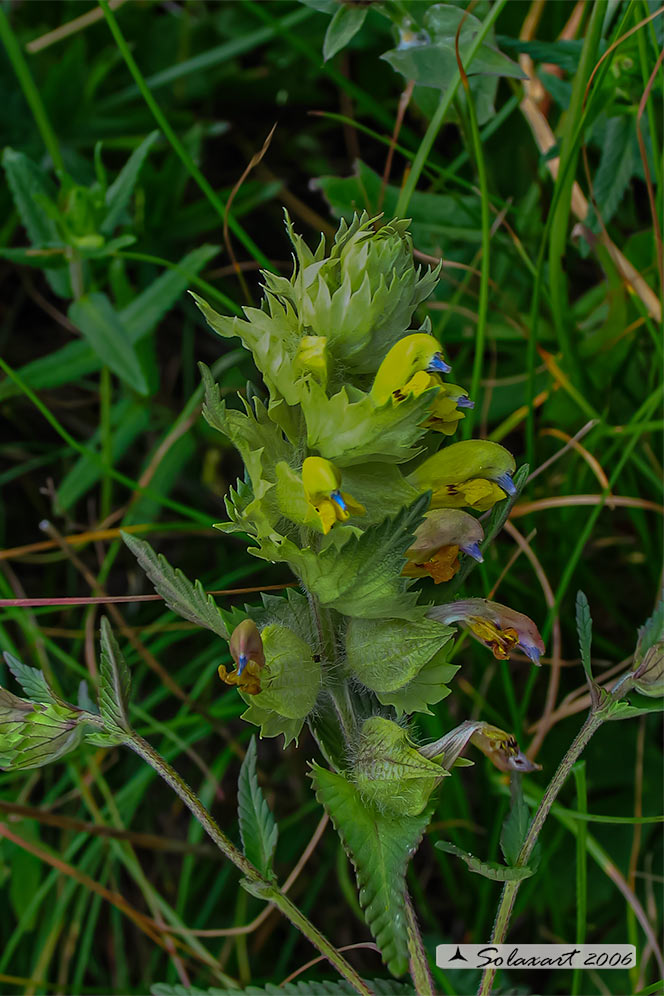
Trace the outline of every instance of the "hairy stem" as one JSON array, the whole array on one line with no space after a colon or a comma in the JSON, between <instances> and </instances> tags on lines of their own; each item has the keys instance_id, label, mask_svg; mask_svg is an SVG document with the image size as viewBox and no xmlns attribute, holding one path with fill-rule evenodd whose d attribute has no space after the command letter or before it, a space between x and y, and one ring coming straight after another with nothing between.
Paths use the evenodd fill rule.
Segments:
<instances>
[{"instance_id":1,"label":"hairy stem","mask_svg":"<svg viewBox=\"0 0 664 996\"><path fill-rule=\"evenodd\" d=\"M222 853L236 865L250 883L258 887L255 893L276 907L321 953L354 988L361 996L373 996L372 990L367 986L352 967L325 937L273 882L266 879L246 858L223 832L192 790L171 765L154 750L150 744L133 731L127 745L158 773L160 777L172 788Z\"/></svg>"},{"instance_id":2,"label":"hairy stem","mask_svg":"<svg viewBox=\"0 0 664 996\"><path fill-rule=\"evenodd\" d=\"M435 990L430 972L425 948L421 936L413 907L409 897L406 897L408 946L410 957L410 973L418 996L435 996Z\"/></svg>"},{"instance_id":3,"label":"hairy stem","mask_svg":"<svg viewBox=\"0 0 664 996\"><path fill-rule=\"evenodd\" d=\"M588 716L579 732L565 755L547 788L528 830L515 864L518 868L527 865L545 821L560 791L572 769L593 735L602 724L606 716L600 711L593 711ZM504 943L520 883L519 881L510 881L505 883L498 909L491 940L492 945ZM492 965L485 969L477 996L488 996L491 992L496 970Z\"/></svg>"}]
</instances>

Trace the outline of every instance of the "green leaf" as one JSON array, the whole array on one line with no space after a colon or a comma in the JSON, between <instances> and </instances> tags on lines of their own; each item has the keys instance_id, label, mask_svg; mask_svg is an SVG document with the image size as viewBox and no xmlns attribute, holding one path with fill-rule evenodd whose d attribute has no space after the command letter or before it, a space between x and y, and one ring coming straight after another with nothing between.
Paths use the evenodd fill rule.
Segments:
<instances>
[{"instance_id":1,"label":"green leaf","mask_svg":"<svg viewBox=\"0 0 664 996\"><path fill-rule=\"evenodd\" d=\"M606 710L605 717L608 720L618 720L635 718L646 715L660 713L664 711L664 700L660 699L654 701L649 701L641 705L635 706L623 700L617 701L609 704Z\"/></svg>"},{"instance_id":2,"label":"green leaf","mask_svg":"<svg viewBox=\"0 0 664 996\"><path fill-rule=\"evenodd\" d=\"M664 639L664 597L661 597L652 615L637 632L639 637L635 655L635 660L638 664L648 651L656 644Z\"/></svg>"},{"instance_id":3,"label":"green leaf","mask_svg":"<svg viewBox=\"0 0 664 996\"><path fill-rule=\"evenodd\" d=\"M55 203L57 191L48 174L24 154L8 147L4 150L2 160L8 183L16 208L33 246L44 247L51 245L61 245L62 241L56 224L39 203L40 199ZM60 297L71 297L71 287L68 273L45 267L45 272L51 287Z\"/></svg>"},{"instance_id":4,"label":"green leaf","mask_svg":"<svg viewBox=\"0 0 664 996\"><path fill-rule=\"evenodd\" d=\"M259 727L261 738L270 738L284 735L284 749L293 741L298 745L298 739L304 725L305 718L289 718L282 715L271 708L262 708L255 700L258 696L245 697L248 707L241 717L244 721Z\"/></svg>"},{"instance_id":5,"label":"green leaf","mask_svg":"<svg viewBox=\"0 0 664 996\"><path fill-rule=\"evenodd\" d=\"M325 35L323 46L323 53L324 61L327 61L347 45L361 28L369 8L364 7L341 4L332 18Z\"/></svg>"},{"instance_id":6,"label":"green leaf","mask_svg":"<svg viewBox=\"0 0 664 996\"><path fill-rule=\"evenodd\" d=\"M99 707L106 731L114 735L132 734L128 713L128 707L130 688L130 675L128 667L106 617L101 618L101 651L100 666Z\"/></svg>"},{"instance_id":7,"label":"green leaf","mask_svg":"<svg viewBox=\"0 0 664 996\"><path fill-rule=\"evenodd\" d=\"M156 130L149 134L133 152L113 183L108 187L105 198L107 211L106 215L100 226L100 232L105 235L110 235L120 220L122 213L129 201L144 161L150 149L161 133Z\"/></svg>"},{"instance_id":8,"label":"green leaf","mask_svg":"<svg viewBox=\"0 0 664 996\"><path fill-rule=\"evenodd\" d=\"M578 591L576 599L576 623L581 659L582 664L588 681L592 685L594 681L592 673L591 651L592 637L592 620L588 601L586 596L582 591Z\"/></svg>"},{"instance_id":9,"label":"green leaf","mask_svg":"<svg viewBox=\"0 0 664 996\"><path fill-rule=\"evenodd\" d=\"M6 840L3 843L3 849L11 871L8 893L11 906L17 920L26 931L33 931L38 922L39 905L32 902L38 892L42 879L42 862L38 857L14 842ZM19 834L22 839L39 847L42 843L39 832L39 823L35 820L25 820L21 822ZM32 908L32 913L27 921L22 918L28 908Z\"/></svg>"},{"instance_id":10,"label":"green leaf","mask_svg":"<svg viewBox=\"0 0 664 996\"><path fill-rule=\"evenodd\" d=\"M243 851L248 860L266 876L271 876L273 860L278 838L278 828L258 783L256 768L256 758L257 754L256 739L252 735L241 767L238 786L238 814Z\"/></svg>"},{"instance_id":11,"label":"green leaf","mask_svg":"<svg viewBox=\"0 0 664 996\"><path fill-rule=\"evenodd\" d=\"M430 619L420 619L412 621L397 619L355 619L350 620L346 634L346 666L364 685L377 692L390 692L400 689L414 678L421 670L454 635L454 629Z\"/></svg>"},{"instance_id":12,"label":"green leaf","mask_svg":"<svg viewBox=\"0 0 664 996\"><path fill-rule=\"evenodd\" d=\"M129 533L122 532L122 539L136 558L158 593L172 611L191 622L211 630L224 639L228 640L228 634L221 613L212 596L206 594L200 581L192 584L179 569L173 569L163 555L157 555L148 542L141 540Z\"/></svg>"},{"instance_id":13,"label":"green leaf","mask_svg":"<svg viewBox=\"0 0 664 996\"><path fill-rule=\"evenodd\" d=\"M504 822L501 833L500 843L506 862L511 866L515 865L527 832L530 821L530 813L523 794L520 780L514 779L513 784L512 801L509 813Z\"/></svg>"},{"instance_id":14,"label":"green leaf","mask_svg":"<svg viewBox=\"0 0 664 996\"><path fill-rule=\"evenodd\" d=\"M461 8L446 4L436 4L428 10L424 19L424 25L431 37L431 41L385 52L381 57L406 78L426 87L437 88L444 92L458 75L455 41L460 22L459 48L461 55L470 45L481 27L481 21ZM510 77L522 80L526 76L519 66L496 48L484 41L480 46L470 64L464 67L469 77L484 75Z\"/></svg>"},{"instance_id":15,"label":"green leaf","mask_svg":"<svg viewBox=\"0 0 664 996\"><path fill-rule=\"evenodd\" d=\"M102 363L106 365L122 380L139 393L144 395L148 393L148 385L138 357L120 317L105 294L93 293L77 299L69 307L68 316L88 341Z\"/></svg>"},{"instance_id":16,"label":"green leaf","mask_svg":"<svg viewBox=\"0 0 664 996\"><path fill-rule=\"evenodd\" d=\"M198 247L184 256L177 265L167 269L120 311L120 318L127 331L130 341L135 344L156 327L163 316L168 312L190 284L192 277L196 276L219 251L219 246L205 244Z\"/></svg>"},{"instance_id":17,"label":"green leaf","mask_svg":"<svg viewBox=\"0 0 664 996\"><path fill-rule=\"evenodd\" d=\"M451 691L449 684L461 666L447 663L448 647L444 646L406 685L393 691L376 693L379 700L383 705L392 705L400 715L418 712L433 715L428 707L441 701L449 695Z\"/></svg>"},{"instance_id":18,"label":"green leaf","mask_svg":"<svg viewBox=\"0 0 664 996\"><path fill-rule=\"evenodd\" d=\"M383 959L392 973L397 976L404 974L408 967L409 958L406 931L406 887L405 878L407 866L422 837L431 815L430 809L415 817L392 818L380 813L364 804L356 787L342 776L314 764L311 770L317 797L329 814L356 871L360 902L368 925L381 951Z\"/></svg>"},{"instance_id":19,"label":"green leaf","mask_svg":"<svg viewBox=\"0 0 664 996\"><path fill-rule=\"evenodd\" d=\"M429 502L429 495L425 494L395 516L369 528L358 537L353 537L339 550L330 545L322 554L316 555L311 551L305 551L300 563L307 586L323 604L351 617L412 619L424 613L417 606L418 593L408 591L409 584L401 576L405 552L412 543L415 529L421 520Z\"/></svg>"},{"instance_id":20,"label":"green leaf","mask_svg":"<svg viewBox=\"0 0 664 996\"><path fill-rule=\"evenodd\" d=\"M39 670L24 664L8 652L4 652L4 657L9 669L20 685L27 698L34 702L45 703L52 703L58 700L50 688L43 673Z\"/></svg>"},{"instance_id":21,"label":"green leaf","mask_svg":"<svg viewBox=\"0 0 664 996\"><path fill-rule=\"evenodd\" d=\"M609 222L615 213L634 174L635 163L633 151L634 135L636 125L633 115L619 115L608 120L604 134L600 161L593 178L593 193L598 212L605 224Z\"/></svg>"},{"instance_id":22,"label":"green leaf","mask_svg":"<svg viewBox=\"0 0 664 996\"><path fill-rule=\"evenodd\" d=\"M463 850L451 843L443 841L437 841L434 846L438 849L457 856L466 863L470 871L494 881L506 882L511 881L519 881L532 876L534 870L528 867L509 867L501 865L496 862L484 862L470 853Z\"/></svg>"}]
</instances>

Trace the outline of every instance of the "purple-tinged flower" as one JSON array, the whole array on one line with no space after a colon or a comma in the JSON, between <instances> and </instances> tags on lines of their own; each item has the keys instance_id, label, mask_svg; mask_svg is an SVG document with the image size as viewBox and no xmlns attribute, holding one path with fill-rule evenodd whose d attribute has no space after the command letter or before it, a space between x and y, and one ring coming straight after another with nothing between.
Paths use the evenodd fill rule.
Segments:
<instances>
[{"instance_id":1,"label":"purple-tinged flower","mask_svg":"<svg viewBox=\"0 0 664 996\"><path fill-rule=\"evenodd\" d=\"M525 615L500 604L481 598L470 598L435 607L429 610L429 616L445 624L459 622L466 627L483 643L491 650L497 659L507 659L511 651L517 646L533 663L539 666L541 653L546 649L535 624Z\"/></svg>"}]
</instances>

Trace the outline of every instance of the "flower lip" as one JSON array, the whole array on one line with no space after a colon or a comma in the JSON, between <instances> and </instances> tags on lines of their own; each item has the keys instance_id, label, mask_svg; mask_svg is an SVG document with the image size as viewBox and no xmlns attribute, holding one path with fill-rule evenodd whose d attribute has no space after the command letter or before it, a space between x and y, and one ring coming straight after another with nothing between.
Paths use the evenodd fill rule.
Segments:
<instances>
[{"instance_id":1,"label":"flower lip","mask_svg":"<svg viewBox=\"0 0 664 996\"><path fill-rule=\"evenodd\" d=\"M336 503L340 509L344 512L348 511L347 505L342 495L341 491L337 489L330 493L330 499Z\"/></svg>"},{"instance_id":2,"label":"flower lip","mask_svg":"<svg viewBox=\"0 0 664 996\"><path fill-rule=\"evenodd\" d=\"M436 352L431 358L426 368L427 372L432 373L451 373L452 368L444 359L442 353Z\"/></svg>"},{"instance_id":3,"label":"flower lip","mask_svg":"<svg viewBox=\"0 0 664 996\"><path fill-rule=\"evenodd\" d=\"M456 399L456 404L457 408L462 408L473 409L475 406L475 402L470 398L466 396L462 395Z\"/></svg>"},{"instance_id":4,"label":"flower lip","mask_svg":"<svg viewBox=\"0 0 664 996\"><path fill-rule=\"evenodd\" d=\"M516 488L509 473L503 473L495 478L496 483L511 497L515 497L517 494Z\"/></svg>"},{"instance_id":5,"label":"flower lip","mask_svg":"<svg viewBox=\"0 0 664 996\"><path fill-rule=\"evenodd\" d=\"M237 672L238 676L241 675L248 662L249 658L246 653L241 653L238 655L237 668Z\"/></svg>"},{"instance_id":6,"label":"flower lip","mask_svg":"<svg viewBox=\"0 0 664 996\"><path fill-rule=\"evenodd\" d=\"M479 563L482 563L484 559L478 542L474 542L466 545L459 545L462 552L471 557Z\"/></svg>"}]
</instances>

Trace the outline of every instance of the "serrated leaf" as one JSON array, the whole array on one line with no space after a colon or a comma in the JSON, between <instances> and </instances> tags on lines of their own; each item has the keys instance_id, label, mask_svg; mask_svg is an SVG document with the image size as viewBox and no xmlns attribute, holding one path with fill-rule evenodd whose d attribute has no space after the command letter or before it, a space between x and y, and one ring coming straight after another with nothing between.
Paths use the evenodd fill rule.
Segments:
<instances>
[{"instance_id":1,"label":"serrated leaf","mask_svg":"<svg viewBox=\"0 0 664 996\"><path fill-rule=\"evenodd\" d=\"M351 537L340 551L331 545L319 555L303 556L301 564L308 589L318 597L321 603L351 617L376 618L392 617L410 619L422 614L416 605L419 593L408 591L410 586L401 575L405 552L412 543L415 530L428 506L429 495L425 494L395 516L369 528L358 537Z\"/></svg>"},{"instance_id":2,"label":"serrated leaf","mask_svg":"<svg viewBox=\"0 0 664 996\"><path fill-rule=\"evenodd\" d=\"M323 53L324 61L327 61L344 48L361 28L369 8L364 7L341 4L332 18L325 35L323 46Z\"/></svg>"},{"instance_id":3,"label":"serrated leaf","mask_svg":"<svg viewBox=\"0 0 664 996\"><path fill-rule=\"evenodd\" d=\"M639 637L635 655L635 662L639 663L648 650L649 650L656 644L664 639L664 596L659 601L652 615L637 632Z\"/></svg>"},{"instance_id":4,"label":"serrated leaf","mask_svg":"<svg viewBox=\"0 0 664 996\"><path fill-rule=\"evenodd\" d=\"M397 619L356 619L350 619L346 634L346 666L366 686L377 692L390 692L400 689L414 678L454 634L454 629L430 619L420 619L412 621Z\"/></svg>"},{"instance_id":5,"label":"serrated leaf","mask_svg":"<svg viewBox=\"0 0 664 996\"><path fill-rule=\"evenodd\" d=\"M447 841L437 841L434 846L438 849L454 855L458 857L465 862L471 872L475 873L494 881L506 882L511 881L520 881L533 875L533 869L529 867L509 867L493 862L485 862Z\"/></svg>"},{"instance_id":6,"label":"serrated leaf","mask_svg":"<svg viewBox=\"0 0 664 996\"><path fill-rule=\"evenodd\" d=\"M605 130L600 161L593 178L593 192L598 211L604 224L608 224L618 208L633 175L635 165L633 147L635 121L633 115L619 115L609 119Z\"/></svg>"},{"instance_id":7,"label":"serrated leaf","mask_svg":"<svg viewBox=\"0 0 664 996\"><path fill-rule=\"evenodd\" d=\"M238 785L238 814L241 839L245 856L265 876L272 876L273 860L278 838L278 828L258 783L256 769L256 759L257 755L256 740L252 735L241 767Z\"/></svg>"},{"instance_id":8,"label":"serrated leaf","mask_svg":"<svg viewBox=\"0 0 664 996\"><path fill-rule=\"evenodd\" d=\"M507 865L514 866L522 846L530 821L530 813L523 794L520 780L515 780L513 784L513 790L511 807L502 827L500 843Z\"/></svg>"},{"instance_id":9,"label":"serrated leaf","mask_svg":"<svg viewBox=\"0 0 664 996\"><path fill-rule=\"evenodd\" d=\"M107 189L105 198L107 211L106 215L100 226L100 232L105 235L110 235L121 219L121 215L129 201L144 161L150 149L159 136L159 131L155 130L148 135L132 153L115 180Z\"/></svg>"},{"instance_id":10,"label":"serrated leaf","mask_svg":"<svg viewBox=\"0 0 664 996\"><path fill-rule=\"evenodd\" d=\"M289 718L282 715L271 708L265 709L256 703L257 696L242 696L249 706L241 716L243 720L259 727L261 738L270 738L284 735L284 749L293 741L298 745L298 739L305 722L305 718Z\"/></svg>"},{"instance_id":11,"label":"serrated leaf","mask_svg":"<svg viewBox=\"0 0 664 996\"><path fill-rule=\"evenodd\" d=\"M451 693L449 684L461 666L447 663L448 647L444 646L428 663L424 665L414 678L402 687L390 692L379 692L376 697L384 705L392 705L399 716L416 712L433 715L428 707L441 701Z\"/></svg>"},{"instance_id":12,"label":"serrated leaf","mask_svg":"<svg viewBox=\"0 0 664 996\"><path fill-rule=\"evenodd\" d=\"M151 986L151 996L285 996L339 996L356 996L356 989L345 980L320 982L312 980L279 984L268 983L264 986L246 986L242 990L219 988L215 987L206 989L161 983ZM365 980L369 989L378 996L417 996L411 984L388 979Z\"/></svg>"},{"instance_id":13,"label":"serrated leaf","mask_svg":"<svg viewBox=\"0 0 664 996\"><path fill-rule=\"evenodd\" d=\"M199 580L192 584L180 570L172 568L164 556L158 555L148 543L128 533L122 532L122 539L136 558L158 593L172 611L191 622L211 630L224 639L228 639L228 634L221 613L212 596L207 595Z\"/></svg>"},{"instance_id":14,"label":"serrated leaf","mask_svg":"<svg viewBox=\"0 0 664 996\"><path fill-rule=\"evenodd\" d=\"M588 601L586 596L582 591L578 591L576 598L576 623L581 659L584 670L589 683L592 685L594 681L592 673L591 651L592 637L592 620Z\"/></svg>"},{"instance_id":15,"label":"serrated leaf","mask_svg":"<svg viewBox=\"0 0 664 996\"><path fill-rule=\"evenodd\" d=\"M140 394L148 394L148 384L138 356L124 326L120 317L105 294L101 293L92 293L72 302L68 310L68 317L82 333L103 364L107 365L117 376Z\"/></svg>"},{"instance_id":16,"label":"serrated leaf","mask_svg":"<svg viewBox=\"0 0 664 996\"><path fill-rule=\"evenodd\" d=\"M24 664L8 652L4 652L4 657L9 669L20 685L27 698L34 702L45 703L52 703L58 700L52 692L43 673L39 670Z\"/></svg>"},{"instance_id":17,"label":"serrated leaf","mask_svg":"<svg viewBox=\"0 0 664 996\"><path fill-rule=\"evenodd\" d=\"M101 643L99 701L100 712L107 732L113 735L129 734L132 732L128 712L128 707L130 688L130 672L107 619L102 616L101 623Z\"/></svg>"},{"instance_id":18,"label":"serrated leaf","mask_svg":"<svg viewBox=\"0 0 664 996\"><path fill-rule=\"evenodd\" d=\"M359 889L359 900L369 927L391 972L398 977L407 970L409 957L406 929L406 889L405 878L407 866L421 839L431 814L430 808L418 816L391 818L364 804L355 786L342 776L313 764L312 775L317 797L329 814L355 868Z\"/></svg>"}]
</instances>

